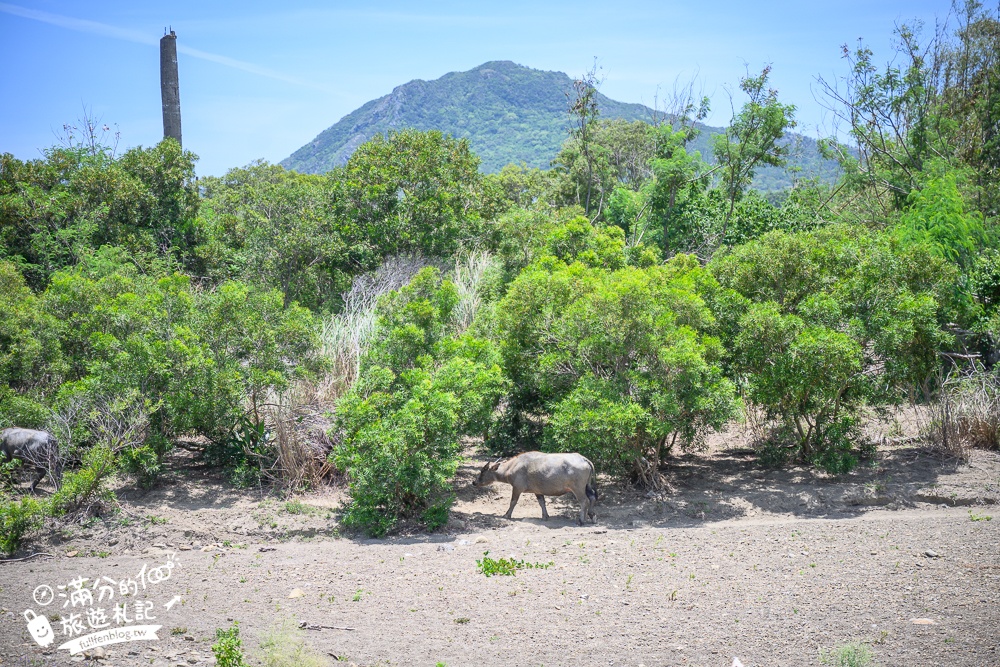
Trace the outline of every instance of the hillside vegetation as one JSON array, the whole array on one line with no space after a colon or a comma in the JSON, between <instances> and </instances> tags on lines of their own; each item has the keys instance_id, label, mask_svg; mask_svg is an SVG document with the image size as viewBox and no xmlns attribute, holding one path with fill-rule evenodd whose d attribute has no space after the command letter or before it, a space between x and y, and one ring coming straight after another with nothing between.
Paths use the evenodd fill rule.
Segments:
<instances>
[{"instance_id":1,"label":"hillside vegetation","mask_svg":"<svg viewBox=\"0 0 1000 667\"><path fill-rule=\"evenodd\" d=\"M55 492L40 499L20 493L13 462L0 469L0 550L11 551L48 520L113 511L108 481L115 475L145 488L159 484L168 452L182 443L238 487L304 488L340 478L350 491L339 525L374 535L446 524L453 502L452 483L468 442L495 457L528 450L584 452L605 476L655 492L678 454L700 448L708 436L734 419L745 419L761 466L804 465L838 476L871 459L878 445L863 432L864 419L909 401L932 414L925 440L956 458L1000 443L1000 234L1000 134L1000 26L971 3L957 31L924 37L902 27L896 64L878 65L863 45L850 53L842 80L826 86L828 101L850 130L850 144L823 142L842 173L836 183L805 179L769 198L752 188L762 170L788 168L796 109L769 85L770 68L741 78L735 114L727 127L711 137L700 129L703 101L684 99L667 121L653 124L609 116L592 74L571 82L563 139L548 170L513 164L486 174L470 140L433 130L401 129L360 141L343 164L315 175L257 161L216 178L195 179L195 156L171 140L117 154L88 121L35 161L0 155L0 424L44 428L55 435L65 473ZM481 69L455 78L494 76Z\"/></svg>"},{"instance_id":2,"label":"hillside vegetation","mask_svg":"<svg viewBox=\"0 0 1000 667\"><path fill-rule=\"evenodd\" d=\"M531 69L508 61L492 61L465 72L452 72L432 81L415 80L394 89L390 94L367 103L346 116L280 163L286 168L305 173L322 173L343 165L358 147L378 134L409 129L424 131L437 130L459 139L468 139L471 148L481 159L480 168L487 173L495 173L508 164L524 164L530 168L548 169L557 155L569 129L567 113L574 81L564 73ZM791 132L785 140L793 148L790 162L796 177L835 182L838 172L837 162L823 158L814 139ZM602 118L655 123L666 114L642 105L615 101L597 92L595 96ZM791 173L783 169L765 168L756 176L755 187L765 192L781 190L792 185ZM725 130L698 123L700 134L691 144L711 161L711 137Z\"/></svg>"}]
</instances>

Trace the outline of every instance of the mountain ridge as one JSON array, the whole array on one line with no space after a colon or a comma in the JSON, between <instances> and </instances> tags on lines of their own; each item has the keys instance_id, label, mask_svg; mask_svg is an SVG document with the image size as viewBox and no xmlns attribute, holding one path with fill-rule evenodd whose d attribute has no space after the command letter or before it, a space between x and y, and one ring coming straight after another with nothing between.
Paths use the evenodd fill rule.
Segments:
<instances>
[{"instance_id":1,"label":"mountain ridge","mask_svg":"<svg viewBox=\"0 0 1000 667\"><path fill-rule=\"evenodd\" d=\"M305 173L322 173L345 163L356 148L376 134L405 129L438 130L457 138L468 138L473 151L480 155L482 171L494 172L511 163L524 163L529 167L548 168L568 135L569 124L568 107L573 81L566 73L534 69L507 60L488 62L466 71L451 72L431 81L416 79L397 86L388 94L368 102L343 117L279 163L284 167ZM651 122L656 111L641 104L616 101L598 92L596 98L601 117ZM812 169L802 168L802 176L834 180L837 166L820 162L815 140L789 132L790 140L798 145L800 163L805 156ZM711 160L710 136L724 130L699 124L702 133L692 144L692 149L701 151L705 159ZM772 186L760 189L779 189L791 184L791 177L779 169L769 168L761 172L764 181Z\"/></svg>"}]
</instances>

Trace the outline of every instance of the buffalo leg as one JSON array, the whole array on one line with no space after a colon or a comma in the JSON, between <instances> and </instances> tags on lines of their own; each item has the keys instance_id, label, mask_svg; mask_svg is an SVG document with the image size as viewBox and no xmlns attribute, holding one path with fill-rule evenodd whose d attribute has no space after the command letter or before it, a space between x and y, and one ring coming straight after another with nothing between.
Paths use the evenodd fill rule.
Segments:
<instances>
[{"instance_id":1,"label":"buffalo leg","mask_svg":"<svg viewBox=\"0 0 1000 667\"><path fill-rule=\"evenodd\" d=\"M573 490L573 495L581 504L580 515L578 519L578 524L583 527L586 517L587 519L587 512L589 503L589 499L584 491L582 495L575 490Z\"/></svg>"},{"instance_id":2,"label":"buffalo leg","mask_svg":"<svg viewBox=\"0 0 1000 667\"><path fill-rule=\"evenodd\" d=\"M509 508L506 514L505 513L505 518L512 519L512 512L518 501L521 491L517 489L513 489Z\"/></svg>"},{"instance_id":3,"label":"buffalo leg","mask_svg":"<svg viewBox=\"0 0 1000 667\"><path fill-rule=\"evenodd\" d=\"M542 516L543 520L549 520L549 515L547 512L546 506L545 499L544 495L540 494L536 494L536 498L541 506L542 512Z\"/></svg>"},{"instance_id":4,"label":"buffalo leg","mask_svg":"<svg viewBox=\"0 0 1000 667\"><path fill-rule=\"evenodd\" d=\"M36 487L41 481L47 473L46 469L41 467L36 467L36 471L38 472L38 475L30 485L28 490L32 493L34 493Z\"/></svg>"}]
</instances>

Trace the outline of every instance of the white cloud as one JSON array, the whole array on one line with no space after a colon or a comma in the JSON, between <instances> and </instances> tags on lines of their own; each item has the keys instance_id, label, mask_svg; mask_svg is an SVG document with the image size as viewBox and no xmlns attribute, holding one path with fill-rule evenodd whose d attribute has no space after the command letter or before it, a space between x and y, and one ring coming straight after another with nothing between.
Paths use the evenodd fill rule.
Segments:
<instances>
[{"instance_id":1,"label":"white cloud","mask_svg":"<svg viewBox=\"0 0 1000 667\"><path fill-rule=\"evenodd\" d=\"M157 45L160 40L138 31L121 28L94 21L40 11L0 2L0 12L53 25L75 31L99 35L125 41L153 46ZM190 47L179 43L177 49L179 53L257 75L296 85L332 93L337 92L328 86L300 79L251 63Z\"/></svg>"}]
</instances>

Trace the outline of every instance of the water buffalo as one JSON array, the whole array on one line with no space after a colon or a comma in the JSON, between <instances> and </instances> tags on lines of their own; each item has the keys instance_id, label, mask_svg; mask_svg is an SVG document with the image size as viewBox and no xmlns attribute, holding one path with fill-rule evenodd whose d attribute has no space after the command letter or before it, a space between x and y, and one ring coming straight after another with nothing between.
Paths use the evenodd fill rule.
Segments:
<instances>
[{"instance_id":1,"label":"water buffalo","mask_svg":"<svg viewBox=\"0 0 1000 667\"><path fill-rule=\"evenodd\" d=\"M8 428L0 431L0 459L7 459L18 458L33 464L39 476L29 486L31 493L48 472L57 489L61 478L61 467L57 445L54 437L46 431L42 431L22 428Z\"/></svg>"},{"instance_id":2,"label":"water buffalo","mask_svg":"<svg viewBox=\"0 0 1000 667\"><path fill-rule=\"evenodd\" d=\"M543 520L549 519L544 496L558 496L571 492L581 504L580 516L577 523L582 526L587 517L594 521L593 507L597 500L597 494L591 483L594 473L594 466L588 459L578 453L545 453L533 451L524 453L505 461L498 460L485 465L472 485L476 487L488 486L498 481L512 485L512 497L505 518L511 519L513 510L522 492L534 493L541 507Z\"/></svg>"}]
</instances>

